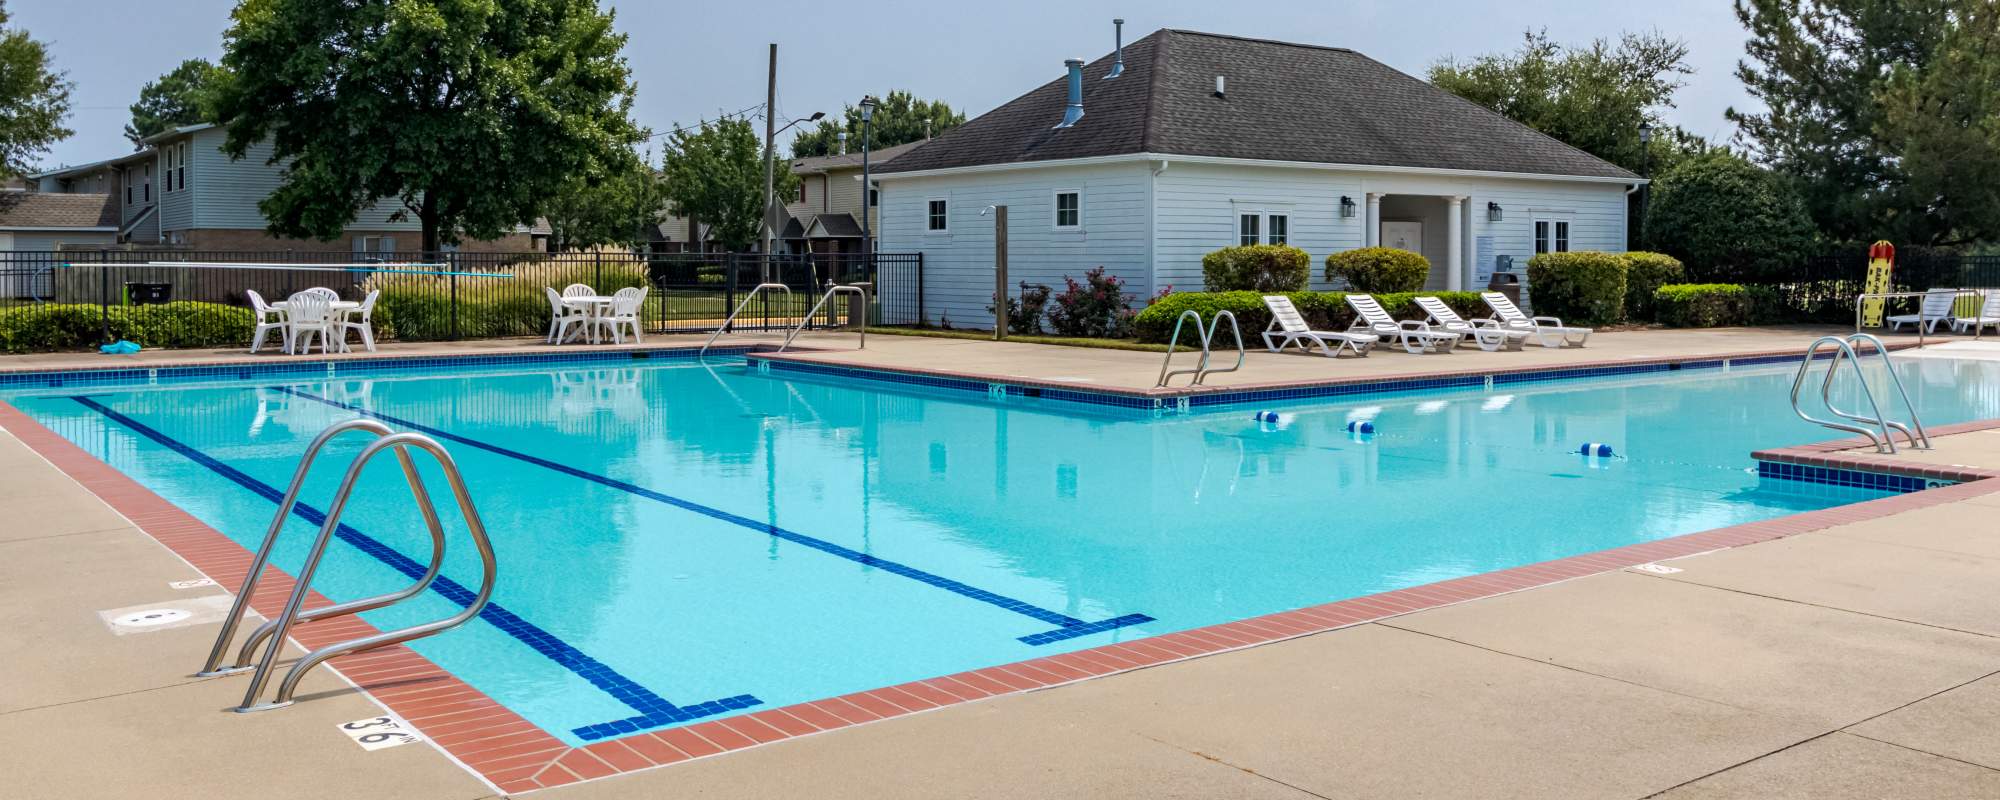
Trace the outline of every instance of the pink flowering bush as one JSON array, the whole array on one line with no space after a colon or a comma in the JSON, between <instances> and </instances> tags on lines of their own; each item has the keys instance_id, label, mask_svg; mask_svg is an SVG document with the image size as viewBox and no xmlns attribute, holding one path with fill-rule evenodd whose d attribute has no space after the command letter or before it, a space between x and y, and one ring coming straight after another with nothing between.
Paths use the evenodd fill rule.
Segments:
<instances>
[{"instance_id":1,"label":"pink flowering bush","mask_svg":"<svg viewBox=\"0 0 2000 800\"><path fill-rule=\"evenodd\" d=\"M1051 326L1057 334L1065 336L1105 338L1126 338L1130 336L1135 313L1118 277L1105 274L1105 267L1099 266L1086 273L1086 280L1082 284L1065 275L1066 290L1055 296L1047 314Z\"/></svg>"}]
</instances>

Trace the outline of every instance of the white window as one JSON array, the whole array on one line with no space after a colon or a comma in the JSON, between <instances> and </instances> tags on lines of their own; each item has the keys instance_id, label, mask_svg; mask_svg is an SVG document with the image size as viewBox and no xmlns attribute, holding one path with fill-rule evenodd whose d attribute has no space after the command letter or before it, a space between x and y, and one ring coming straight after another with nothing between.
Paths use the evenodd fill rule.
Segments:
<instances>
[{"instance_id":1,"label":"white window","mask_svg":"<svg viewBox=\"0 0 2000 800\"><path fill-rule=\"evenodd\" d=\"M1567 219L1555 218L1535 218L1533 222L1535 253L1566 252L1570 250L1570 223Z\"/></svg>"},{"instance_id":2,"label":"white window","mask_svg":"<svg viewBox=\"0 0 2000 800\"><path fill-rule=\"evenodd\" d=\"M1266 244L1283 245L1288 243L1288 214L1268 214L1266 220Z\"/></svg>"},{"instance_id":3,"label":"white window","mask_svg":"<svg viewBox=\"0 0 2000 800\"><path fill-rule=\"evenodd\" d=\"M1081 229L1080 203L1081 191L1074 189L1059 189L1054 193L1053 215L1053 227L1060 229Z\"/></svg>"},{"instance_id":4,"label":"white window","mask_svg":"<svg viewBox=\"0 0 2000 800\"><path fill-rule=\"evenodd\" d=\"M395 238L391 236L356 236L353 240L353 252L358 255L365 254L379 254L383 255L395 252Z\"/></svg>"},{"instance_id":5,"label":"white window","mask_svg":"<svg viewBox=\"0 0 2000 800\"><path fill-rule=\"evenodd\" d=\"M1255 210L1257 211L1238 211L1237 243L1244 246L1262 244L1283 245L1289 242L1289 213L1284 211Z\"/></svg>"},{"instance_id":6,"label":"white window","mask_svg":"<svg viewBox=\"0 0 2000 800\"><path fill-rule=\"evenodd\" d=\"M179 145L179 156L177 160L176 179L176 185L178 189L185 190L186 186L186 163L189 151L187 142L184 142Z\"/></svg>"},{"instance_id":7,"label":"white window","mask_svg":"<svg viewBox=\"0 0 2000 800\"><path fill-rule=\"evenodd\" d=\"M927 203L927 221L926 230L932 232L948 232L948 201L944 199L929 199Z\"/></svg>"},{"instance_id":8,"label":"white window","mask_svg":"<svg viewBox=\"0 0 2000 800\"><path fill-rule=\"evenodd\" d=\"M1261 215L1254 213L1239 214L1239 228L1238 233L1239 245L1245 246L1258 244L1260 240L1260 229Z\"/></svg>"}]
</instances>

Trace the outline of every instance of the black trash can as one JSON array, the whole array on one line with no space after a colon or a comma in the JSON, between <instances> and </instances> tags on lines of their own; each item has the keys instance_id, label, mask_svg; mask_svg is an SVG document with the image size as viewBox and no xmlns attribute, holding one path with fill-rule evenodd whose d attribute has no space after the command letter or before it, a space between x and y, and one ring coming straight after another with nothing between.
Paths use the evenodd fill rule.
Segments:
<instances>
[{"instance_id":1,"label":"black trash can","mask_svg":"<svg viewBox=\"0 0 2000 800\"><path fill-rule=\"evenodd\" d=\"M1521 288L1520 275L1514 272L1496 269L1491 275L1485 290L1500 292L1518 307L1521 302Z\"/></svg>"},{"instance_id":2,"label":"black trash can","mask_svg":"<svg viewBox=\"0 0 2000 800\"><path fill-rule=\"evenodd\" d=\"M170 301L171 291L171 284L167 283L143 282L124 282L126 304L133 305L164 304Z\"/></svg>"}]
</instances>

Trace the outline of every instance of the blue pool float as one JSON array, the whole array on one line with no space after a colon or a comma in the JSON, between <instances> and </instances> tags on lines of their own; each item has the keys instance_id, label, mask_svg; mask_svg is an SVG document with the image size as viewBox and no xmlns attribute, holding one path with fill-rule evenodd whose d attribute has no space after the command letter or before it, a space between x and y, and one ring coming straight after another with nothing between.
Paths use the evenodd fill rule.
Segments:
<instances>
[{"instance_id":1,"label":"blue pool float","mask_svg":"<svg viewBox=\"0 0 2000 800\"><path fill-rule=\"evenodd\" d=\"M1581 455L1595 457L1611 457L1615 454L1611 445L1603 443L1585 443L1578 448L1577 452Z\"/></svg>"},{"instance_id":2,"label":"blue pool float","mask_svg":"<svg viewBox=\"0 0 2000 800\"><path fill-rule=\"evenodd\" d=\"M1347 423L1346 430L1352 433L1369 434L1375 433L1376 429L1372 421L1351 421Z\"/></svg>"}]
</instances>

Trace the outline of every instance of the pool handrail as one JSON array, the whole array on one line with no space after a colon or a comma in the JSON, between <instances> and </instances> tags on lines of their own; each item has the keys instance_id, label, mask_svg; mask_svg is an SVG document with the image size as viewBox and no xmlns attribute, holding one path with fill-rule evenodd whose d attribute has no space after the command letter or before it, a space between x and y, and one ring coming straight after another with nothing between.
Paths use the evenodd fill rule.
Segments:
<instances>
[{"instance_id":1,"label":"pool handrail","mask_svg":"<svg viewBox=\"0 0 2000 800\"><path fill-rule=\"evenodd\" d=\"M1246 359L1247 355L1235 315L1229 310L1220 310L1210 321L1207 339L1211 339L1218 332L1222 319L1226 317L1230 323L1239 357L1235 364L1228 368L1218 369L1207 369L1205 356L1201 370L1194 378L1191 385L1201 385L1209 375L1237 371L1241 369ZM1211 351L1211 346L1205 346L1205 351Z\"/></svg>"},{"instance_id":2,"label":"pool handrail","mask_svg":"<svg viewBox=\"0 0 2000 800\"><path fill-rule=\"evenodd\" d=\"M243 704L234 710L245 713L290 706L298 685L307 672L331 658L393 645L453 629L477 617L486 608L496 585L496 558L484 526L457 465L445 448L430 436L407 432L386 435L369 444L352 460L326 512L325 518L298 574L293 591L269 635L270 641L246 689ZM447 618L360 637L315 649L296 661L283 678L271 702L257 703L292 625L304 620L303 603L310 593L312 580L345 510L364 467L384 450L395 450L400 458L407 458L406 447L425 451L436 460L450 487L481 560L482 576L476 596L459 612ZM438 543L424 585L443 565L443 547ZM368 601L346 604L353 607Z\"/></svg>"},{"instance_id":3,"label":"pool handrail","mask_svg":"<svg viewBox=\"0 0 2000 800\"><path fill-rule=\"evenodd\" d=\"M221 668L221 662L268 564L276 542L291 514L311 467L327 443L341 434L351 430L360 430L375 434L378 438L391 436L395 432L381 422L363 417L335 423L323 430L306 448L261 544L255 552L244 580L234 598L209 655L196 677L213 677L237 673L250 668L249 662L255 643L270 633L276 621L267 622L254 631L244 645L236 662L228 668ZM428 587L441 569L444 535L434 507L413 462L403 447L397 449L398 460L433 540L432 568L413 585L401 591L304 612L300 622L379 608L415 595Z\"/></svg>"},{"instance_id":4,"label":"pool handrail","mask_svg":"<svg viewBox=\"0 0 2000 800\"><path fill-rule=\"evenodd\" d=\"M1803 420L1829 428L1865 436L1880 454L1891 454L1897 452L1891 431L1892 424L1882 413L1864 373L1860 371L1856 353L1847 337L1829 335L1816 338L1806 351L1795 376L1790 395L1794 412ZM1800 392L1820 349L1827 344L1835 346L1821 390L1821 397L1828 411L1851 422L1872 423L1876 429L1815 417L1807 413L1800 403ZM1831 398L1832 386L1840 363L1843 359L1856 362L1856 374L1862 393L1874 415L1866 416L1845 411L1834 404ZM1908 432L1899 422L1892 427Z\"/></svg>"},{"instance_id":5,"label":"pool handrail","mask_svg":"<svg viewBox=\"0 0 2000 800\"><path fill-rule=\"evenodd\" d=\"M1920 416L1891 360L1888 347L1879 337L1866 333L1858 332L1845 337L1850 346L1866 343L1880 356L1884 369L1910 417L1910 424L1906 425L1895 419L1885 417L1881 420L1886 426L1902 432L1912 449L1927 450L1932 448L1931 440L1921 423ZM1858 375L1860 367L1857 359L1855 366ZM1830 365L1828 383L1832 379Z\"/></svg>"},{"instance_id":6,"label":"pool handrail","mask_svg":"<svg viewBox=\"0 0 2000 800\"><path fill-rule=\"evenodd\" d=\"M752 288L744 298L705 342L696 357L701 358L720 335L732 329L734 321L747 306L761 293L767 289L776 289L791 295L791 290L789 286L782 283L767 282L759 284Z\"/></svg>"},{"instance_id":7,"label":"pool handrail","mask_svg":"<svg viewBox=\"0 0 2000 800\"><path fill-rule=\"evenodd\" d=\"M820 310L833 297L839 294L854 294L861 297L865 316L868 299L866 290L857 285L832 284L813 307L787 335L777 352L783 352L810 323ZM857 349L865 349L867 324L865 320L858 326L860 333L860 342Z\"/></svg>"},{"instance_id":8,"label":"pool handrail","mask_svg":"<svg viewBox=\"0 0 2000 800\"><path fill-rule=\"evenodd\" d=\"M1156 387L1166 387L1172 377L1183 374L1198 375L1205 366L1209 355L1209 339L1208 330L1199 312L1193 309L1186 309L1178 316L1164 356L1160 375L1156 383ZM1190 316L1196 324L1196 334L1201 343L1201 355L1194 369L1170 370L1172 357L1178 344L1179 336L1183 325Z\"/></svg>"}]
</instances>

